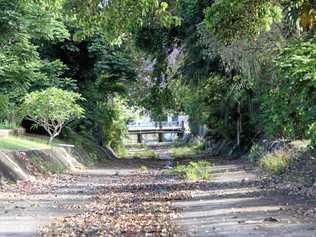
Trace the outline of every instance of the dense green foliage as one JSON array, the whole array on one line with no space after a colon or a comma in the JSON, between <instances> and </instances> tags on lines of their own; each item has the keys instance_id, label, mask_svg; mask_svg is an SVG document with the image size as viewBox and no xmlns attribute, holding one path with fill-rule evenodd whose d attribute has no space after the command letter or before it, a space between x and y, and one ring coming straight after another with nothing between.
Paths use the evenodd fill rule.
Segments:
<instances>
[{"instance_id":1,"label":"dense green foliage","mask_svg":"<svg viewBox=\"0 0 316 237\"><path fill-rule=\"evenodd\" d=\"M212 4L207 1L181 0L173 8L182 21L182 25L169 28L163 28L153 22L135 33L136 46L141 49L156 60L151 77L156 99L161 97L156 91L160 91L167 100L172 102L172 106L160 99L161 105L150 100L144 104L153 105L156 110L160 105L160 111L183 111L190 116L191 127L193 134L198 134L199 125L207 124L209 129L208 136L211 140L224 140L233 141L239 146L247 148L255 141L264 138L276 139L280 138L299 139L311 138L313 147L315 137L314 133L315 115L315 38L313 26L315 22L315 10L310 0L288 1L232 1L220 0Z\"/></svg>"},{"instance_id":2,"label":"dense green foliage","mask_svg":"<svg viewBox=\"0 0 316 237\"><path fill-rule=\"evenodd\" d=\"M255 37L264 31L269 31L273 22L281 20L282 10L276 1L268 0L219 0L205 10L205 22L210 29L219 40L227 43L244 38L245 36L250 37Z\"/></svg>"},{"instance_id":3,"label":"dense green foliage","mask_svg":"<svg viewBox=\"0 0 316 237\"><path fill-rule=\"evenodd\" d=\"M37 50L39 45L36 42L43 40L53 40L60 41L70 36L63 23L57 19L55 14L34 1L13 1L1 0L0 5L0 66L0 80L1 84L0 93L9 95L10 99L17 101L33 86L59 78L52 69L50 73L46 73L44 69L50 67L52 68L61 67L60 63L49 62L42 60Z\"/></svg>"},{"instance_id":4,"label":"dense green foliage","mask_svg":"<svg viewBox=\"0 0 316 237\"><path fill-rule=\"evenodd\" d=\"M316 87L316 42L314 38L310 40L301 40L293 42L286 46L276 58L276 65L279 70L278 73L273 80L273 84L265 96L263 105L263 109L265 118L266 126L265 126L267 133L272 135L277 134L281 136L293 138L301 138L306 137L309 127L315 121L316 115L316 95L315 91Z\"/></svg>"},{"instance_id":5,"label":"dense green foliage","mask_svg":"<svg viewBox=\"0 0 316 237\"><path fill-rule=\"evenodd\" d=\"M13 128L17 127L20 122L20 118L18 109L16 105L14 103L10 102L9 97L6 95L1 95L0 98L0 127L5 128Z\"/></svg>"},{"instance_id":6,"label":"dense green foliage","mask_svg":"<svg viewBox=\"0 0 316 237\"><path fill-rule=\"evenodd\" d=\"M201 0L185 0L171 1L149 0L136 1L126 0L99 1L67 0L14 1L0 0L0 94L0 121L20 122L14 108L19 106L24 95L33 91L53 87L78 92L88 99L81 104L87 112L85 119L76 122L66 129L64 136L79 134L99 144L119 148L126 133L126 123L130 116L127 109L137 105L150 113L155 120L162 121L168 113L185 113L189 115L191 128L194 135L198 135L203 125L208 127L207 139L214 141L224 140L243 148L249 148L254 141L266 138L312 139L311 148L316 146L315 126L316 118L315 99L315 63L316 51L315 30L316 16L314 2L310 0L219 0L215 1Z\"/></svg>"},{"instance_id":7,"label":"dense green foliage","mask_svg":"<svg viewBox=\"0 0 316 237\"><path fill-rule=\"evenodd\" d=\"M113 102L127 96L129 80L135 80L136 76L132 63L127 56L126 50L118 47L113 47L97 34L93 34L84 40L80 40L77 33L85 30L78 27L78 17L70 10L68 1L59 0L47 1L10 1L2 0L0 4L1 39L0 44L0 78L1 86L0 119L1 127L16 127L21 123L20 111L16 108L26 106L20 106L26 93L53 87L81 93L89 99L80 102L87 112L87 116L81 122L76 121L65 130L64 136L78 132L82 135L101 144L108 144L116 147L116 143L121 143L126 130L126 119L120 102Z\"/></svg>"},{"instance_id":8,"label":"dense green foliage","mask_svg":"<svg viewBox=\"0 0 316 237\"><path fill-rule=\"evenodd\" d=\"M168 1L154 0L144 0L138 1L130 0L108 1L92 0L88 2L84 0L76 0L74 1L66 1L66 6L69 11L70 15L75 15L76 18L84 33L90 35L96 33L102 32L107 39L113 40L117 43L121 43L123 39L128 37L128 33L134 32L140 27L147 24L150 19L154 19L158 21L160 25L164 26L179 25L180 23L180 19L172 15L168 10L169 6Z\"/></svg>"}]
</instances>

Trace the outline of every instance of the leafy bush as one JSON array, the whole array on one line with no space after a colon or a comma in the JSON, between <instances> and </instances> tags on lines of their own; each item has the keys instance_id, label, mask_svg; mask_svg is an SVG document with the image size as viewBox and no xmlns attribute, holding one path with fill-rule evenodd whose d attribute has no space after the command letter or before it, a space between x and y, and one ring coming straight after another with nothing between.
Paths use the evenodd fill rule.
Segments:
<instances>
[{"instance_id":1,"label":"leafy bush","mask_svg":"<svg viewBox=\"0 0 316 237\"><path fill-rule=\"evenodd\" d=\"M0 95L0 128L4 128L8 129L11 128L15 128L19 127L19 124L21 119L19 115L18 116L18 111L17 106L13 103L11 103L8 96L4 95Z\"/></svg>"},{"instance_id":2,"label":"leafy bush","mask_svg":"<svg viewBox=\"0 0 316 237\"><path fill-rule=\"evenodd\" d=\"M116 154L120 157L124 157L128 156L128 151L126 147L122 146L118 146L116 149Z\"/></svg>"},{"instance_id":3,"label":"leafy bush","mask_svg":"<svg viewBox=\"0 0 316 237\"><path fill-rule=\"evenodd\" d=\"M265 150L263 146L258 144L254 144L251 148L247 157L247 159L251 162L257 162L264 154Z\"/></svg>"},{"instance_id":4,"label":"leafy bush","mask_svg":"<svg viewBox=\"0 0 316 237\"><path fill-rule=\"evenodd\" d=\"M206 161L199 161L197 162L191 162L187 165L178 165L174 168L167 171L167 174L172 175L178 175L183 177L189 180L195 181L198 180L209 180L211 175L211 163Z\"/></svg>"},{"instance_id":5,"label":"leafy bush","mask_svg":"<svg viewBox=\"0 0 316 237\"><path fill-rule=\"evenodd\" d=\"M313 154L316 155L316 122L314 123L309 127L308 134L311 140L310 144L310 148Z\"/></svg>"},{"instance_id":6,"label":"leafy bush","mask_svg":"<svg viewBox=\"0 0 316 237\"><path fill-rule=\"evenodd\" d=\"M283 174L289 166L290 164L290 160L288 152L284 151L275 151L277 152L267 154L261 159L258 162L259 167L268 172L272 174L279 175Z\"/></svg>"}]
</instances>

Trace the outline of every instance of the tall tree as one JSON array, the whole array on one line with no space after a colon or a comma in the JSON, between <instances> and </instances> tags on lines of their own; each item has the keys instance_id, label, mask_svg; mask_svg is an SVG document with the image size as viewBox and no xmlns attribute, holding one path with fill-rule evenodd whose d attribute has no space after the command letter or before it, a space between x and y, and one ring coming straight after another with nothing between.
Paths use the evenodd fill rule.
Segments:
<instances>
[{"instance_id":1,"label":"tall tree","mask_svg":"<svg viewBox=\"0 0 316 237\"><path fill-rule=\"evenodd\" d=\"M50 80L51 76L59 78L55 73L49 74L44 71L48 66L49 62L45 62L41 59L37 50L38 48L35 42L42 39L51 40L63 40L69 36L68 32L62 22L58 19L49 11L44 8L35 1L23 1L15 0L11 1L5 0L0 0L0 79L1 85L0 92L3 94L9 94L10 98L16 101L23 97L33 84L42 81ZM52 63L50 67L60 67L60 64Z\"/></svg>"}]
</instances>

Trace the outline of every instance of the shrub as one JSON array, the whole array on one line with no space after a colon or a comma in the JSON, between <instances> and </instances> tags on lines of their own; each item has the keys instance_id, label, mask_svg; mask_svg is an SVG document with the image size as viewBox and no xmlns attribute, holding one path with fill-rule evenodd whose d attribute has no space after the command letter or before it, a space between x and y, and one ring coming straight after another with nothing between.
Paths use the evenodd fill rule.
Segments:
<instances>
[{"instance_id":1,"label":"shrub","mask_svg":"<svg viewBox=\"0 0 316 237\"><path fill-rule=\"evenodd\" d=\"M247 159L251 162L257 162L264 154L265 150L263 146L258 144L254 144L251 148L247 157Z\"/></svg>"},{"instance_id":2,"label":"shrub","mask_svg":"<svg viewBox=\"0 0 316 237\"><path fill-rule=\"evenodd\" d=\"M308 134L310 138L311 142L310 143L310 148L312 152L313 155L316 155L316 122L314 123L309 127Z\"/></svg>"},{"instance_id":3,"label":"shrub","mask_svg":"<svg viewBox=\"0 0 316 237\"><path fill-rule=\"evenodd\" d=\"M287 169L289 167L290 161L289 154L285 151L277 151L275 152L266 154L263 158L258 161L259 165L259 167L268 172L272 174L279 175L283 174Z\"/></svg>"},{"instance_id":4,"label":"shrub","mask_svg":"<svg viewBox=\"0 0 316 237\"><path fill-rule=\"evenodd\" d=\"M46 130L50 136L49 143L52 143L53 139L59 135L66 124L66 123L71 121L82 117L84 113L84 110L77 102L83 99L80 94L74 92L68 91L52 87L42 91L36 91L26 95L22 104L22 108L28 118L32 121L38 126L42 126Z\"/></svg>"},{"instance_id":5,"label":"shrub","mask_svg":"<svg viewBox=\"0 0 316 237\"><path fill-rule=\"evenodd\" d=\"M210 179L211 173L211 163L206 161L200 161L196 162L191 162L187 165L178 165L174 168L167 171L167 174L172 175L178 175L183 177L189 180L195 181L198 180L206 180Z\"/></svg>"},{"instance_id":6,"label":"shrub","mask_svg":"<svg viewBox=\"0 0 316 237\"><path fill-rule=\"evenodd\" d=\"M21 121L20 115L19 117L17 106L13 103L11 103L8 96L4 95L0 95L0 128L4 128L7 129L12 128L18 128Z\"/></svg>"}]
</instances>

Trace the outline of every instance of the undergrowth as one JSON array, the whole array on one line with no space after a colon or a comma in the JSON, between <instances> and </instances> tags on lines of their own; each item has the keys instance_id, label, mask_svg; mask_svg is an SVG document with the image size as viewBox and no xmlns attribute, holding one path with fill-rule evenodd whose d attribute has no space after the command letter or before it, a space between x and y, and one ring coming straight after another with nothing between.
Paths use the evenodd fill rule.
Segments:
<instances>
[{"instance_id":1,"label":"undergrowth","mask_svg":"<svg viewBox=\"0 0 316 237\"><path fill-rule=\"evenodd\" d=\"M184 144L179 145L175 144L170 150L170 155L174 158L179 158L184 157L195 156L199 154L204 150L205 146L204 142L203 142L199 140L197 141L192 142L182 145Z\"/></svg>"},{"instance_id":2,"label":"undergrowth","mask_svg":"<svg viewBox=\"0 0 316 237\"><path fill-rule=\"evenodd\" d=\"M177 175L189 180L195 181L198 180L209 180L211 177L211 168L212 166L210 162L206 161L199 161L195 162L191 161L188 165L182 165L178 164L176 167L166 171L167 175Z\"/></svg>"}]
</instances>

